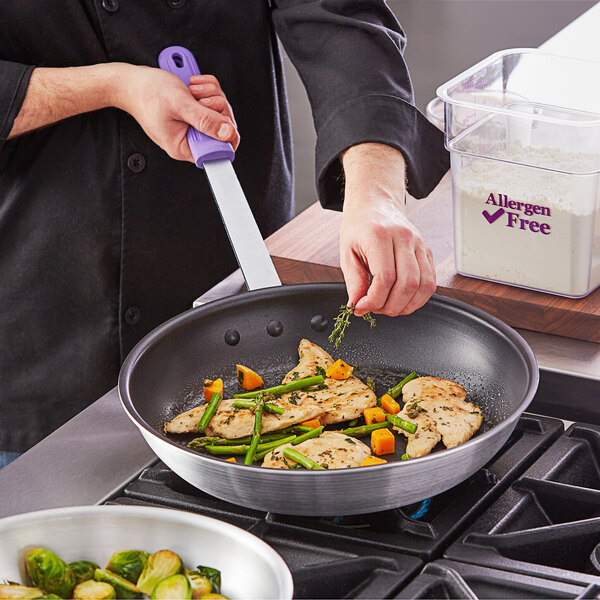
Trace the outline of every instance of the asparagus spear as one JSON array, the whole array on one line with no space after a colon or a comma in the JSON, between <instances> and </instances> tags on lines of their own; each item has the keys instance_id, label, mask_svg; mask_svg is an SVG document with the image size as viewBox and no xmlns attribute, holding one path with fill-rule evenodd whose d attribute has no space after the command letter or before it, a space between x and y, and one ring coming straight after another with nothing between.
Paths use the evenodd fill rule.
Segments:
<instances>
[{"instance_id":1,"label":"asparagus spear","mask_svg":"<svg viewBox=\"0 0 600 600\"><path fill-rule=\"evenodd\" d=\"M260 461L270 452L276 448L287 443L293 442L297 437L293 435L276 441L269 444L265 444L263 449L262 444L260 444L254 457L254 461Z\"/></svg>"},{"instance_id":2,"label":"asparagus spear","mask_svg":"<svg viewBox=\"0 0 600 600\"><path fill-rule=\"evenodd\" d=\"M256 407L256 403L250 400L237 400L232 403L233 408L253 409ZM276 414L282 415L286 412L284 409L276 405L269 403L264 403L264 410L271 413Z\"/></svg>"},{"instance_id":3,"label":"asparagus spear","mask_svg":"<svg viewBox=\"0 0 600 600\"><path fill-rule=\"evenodd\" d=\"M407 421L396 416L397 415L386 414L386 418L388 422L397 427L412 434L416 432L417 428L417 424Z\"/></svg>"},{"instance_id":4,"label":"asparagus spear","mask_svg":"<svg viewBox=\"0 0 600 600\"><path fill-rule=\"evenodd\" d=\"M391 422L383 422L379 423L374 423L370 425L366 425L355 427L348 428L340 431L340 433L350 437L361 437L369 434L373 431L384 428L388 428L391 426Z\"/></svg>"},{"instance_id":5,"label":"asparagus spear","mask_svg":"<svg viewBox=\"0 0 600 600\"><path fill-rule=\"evenodd\" d=\"M244 445L232 446L219 446L215 445L205 446L207 451L214 455L245 455L250 448L250 444L242 444ZM256 449L257 453L266 453L283 444L293 441L296 437L294 434L283 438L266 443L259 443Z\"/></svg>"},{"instance_id":6,"label":"asparagus spear","mask_svg":"<svg viewBox=\"0 0 600 600\"><path fill-rule=\"evenodd\" d=\"M265 400L265 396L266 392L263 390L257 397L256 402L256 406L254 411L255 415L254 429L250 446L244 460L244 465L251 465L253 461L256 450L260 441L260 437L262 432L262 417Z\"/></svg>"},{"instance_id":7,"label":"asparagus spear","mask_svg":"<svg viewBox=\"0 0 600 600\"><path fill-rule=\"evenodd\" d=\"M418 377L417 373L413 371L405 378L395 386L393 388L389 388L386 393L395 399L400 395L405 384L417 377ZM377 405L381 407L381 398L377 398Z\"/></svg>"},{"instance_id":8,"label":"asparagus spear","mask_svg":"<svg viewBox=\"0 0 600 600\"><path fill-rule=\"evenodd\" d=\"M297 451L291 448L287 448L283 450L283 455L287 458L296 462L304 467L308 469L315 470L326 470L321 466L316 463L316 462Z\"/></svg>"},{"instance_id":9,"label":"asparagus spear","mask_svg":"<svg viewBox=\"0 0 600 600\"><path fill-rule=\"evenodd\" d=\"M203 432L209 424L217 409L220 401L222 398L221 393L215 392L212 396L206 408L204 413L197 426L198 431Z\"/></svg>"},{"instance_id":10,"label":"asparagus spear","mask_svg":"<svg viewBox=\"0 0 600 600\"><path fill-rule=\"evenodd\" d=\"M249 392L237 394L233 396L236 399L253 399L264 393L269 393L273 395L278 395L289 392L300 390L314 385L318 385L324 383L324 377L320 375L296 380L289 383L276 386L258 391Z\"/></svg>"},{"instance_id":11,"label":"asparagus spear","mask_svg":"<svg viewBox=\"0 0 600 600\"><path fill-rule=\"evenodd\" d=\"M291 443L292 445L296 445L314 437L317 437L323 432L324 426L321 426L316 428L312 429L312 431L307 432L300 436L295 438Z\"/></svg>"}]
</instances>

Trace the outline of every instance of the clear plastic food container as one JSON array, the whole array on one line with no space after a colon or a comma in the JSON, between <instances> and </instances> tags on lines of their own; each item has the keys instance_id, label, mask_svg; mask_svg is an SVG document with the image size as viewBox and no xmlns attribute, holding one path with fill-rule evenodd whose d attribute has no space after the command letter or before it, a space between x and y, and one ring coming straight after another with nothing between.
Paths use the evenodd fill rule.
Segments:
<instances>
[{"instance_id":1,"label":"clear plastic food container","mask_svg":"<svg viewBox=\"0 0 600 600\"><path fill-rule=\"evenodd\" d=\"M456 269L461 274L571 297L583 297L600 285L600 63L551 55L532 49L513 49L496 53L439 87L436 94L445 102L445 142L451 156Z\"/></svg>"}]
</instances>

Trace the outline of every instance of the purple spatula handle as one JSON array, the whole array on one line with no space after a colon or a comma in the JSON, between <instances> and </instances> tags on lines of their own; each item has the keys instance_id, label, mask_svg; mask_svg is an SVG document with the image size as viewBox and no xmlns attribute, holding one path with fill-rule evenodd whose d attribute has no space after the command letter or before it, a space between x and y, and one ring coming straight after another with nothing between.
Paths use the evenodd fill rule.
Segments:
<instances>
[{"instance_id":1,"label":"purple spatula handle","mask_svg":"<svg viewBox=\"0 0 600 600\"><path fill-rule=\"evenodd\" d=\"M196 166L202 168L205 161L225 158L233 162L235 154L231 144L217 140L203 133L190 126L187 132L187 138ZM176 75L188 86L191 75L201 75L197 63L192 53L185 48L178 46L172 46L163 50L159 55L158 60L160 68Z\"/></svg>"}]
</instances>

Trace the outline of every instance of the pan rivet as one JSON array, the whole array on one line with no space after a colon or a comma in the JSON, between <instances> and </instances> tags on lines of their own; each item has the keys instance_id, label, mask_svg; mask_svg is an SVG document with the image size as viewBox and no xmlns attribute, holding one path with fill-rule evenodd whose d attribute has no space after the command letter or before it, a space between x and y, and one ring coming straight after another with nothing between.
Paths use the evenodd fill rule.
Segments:
<instances>
[{"instance_id":1,"label":"pan rivet","mask_svg":"<svg viewBox=\"0 0 600 600\"><path fill-rule=\"evenodd\" d=\"M269 322L266 327L267 332L270 336L275 337L280 336L283 332L283 324L278 320L273 319Z\"/></svg>"},{"instance_id":2,"label":"pan rivet","mask_svg":"<svg viewBox=\"0 0 600 600\"><path fill-rule=\"evenodd\" d=\"M226 343L231 346L234 346L238 344L240 340L240 335L238 331L234 329L231 329L226 331L224 338Z\"/></svg>"},{"instance_id":3,"label":"pan rivet","mask_svg":"<svg viewBox=\"0 0 600 600\"><path fill-rule=\"evenodd\" d=\"M311 320L311 327L314 331L321 332L328 328L328 320L321 315L315 315Z\"/></svg>"}]
</instances>

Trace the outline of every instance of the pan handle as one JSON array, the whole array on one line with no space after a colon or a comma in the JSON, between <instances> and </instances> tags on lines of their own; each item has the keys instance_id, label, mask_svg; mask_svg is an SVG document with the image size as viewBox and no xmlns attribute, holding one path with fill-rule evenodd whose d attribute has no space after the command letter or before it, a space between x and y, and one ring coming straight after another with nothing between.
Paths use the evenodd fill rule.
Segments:
<instances>
[{"instance_id":1,"label":"pan handle","mask_svg":"<svg viewBox=\"0 0 600 600\"><path fill-rule=\"evenodd\" d=\"M196 166L205 169L228 236L249 290L282 285L265 245L251 210L231 164L235 156L235 152L229 143L222 142L202 133L190 126L187 131L187 138ZM165 49L159 54L158 62L161 69L171 72L182 80L188 86L191 76L200 74L195 58L189 50L180 46L172 46Z\"/></svg>"},{"instance_id":2,"label":"pan handle","mask_svg":"<svg viewBox=\"0 0 600 600\"><path fill-rule=\"evenodd\" d=\"M196 166L203 169L205 161L225 158L233 162L235 154L231 144L217 140L205 134L190 126L187 132L187 138ZM188 86L191 75L201 75L194 55L188 50L180 46L171 46L160 52L158 59L159 67L176 75Z\"/></svg>"}]
</instances>

